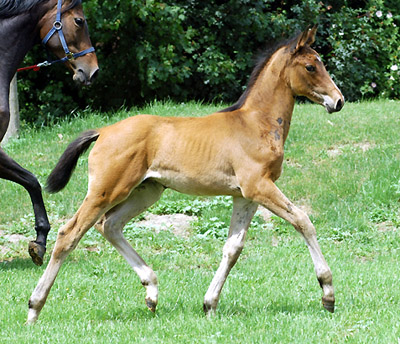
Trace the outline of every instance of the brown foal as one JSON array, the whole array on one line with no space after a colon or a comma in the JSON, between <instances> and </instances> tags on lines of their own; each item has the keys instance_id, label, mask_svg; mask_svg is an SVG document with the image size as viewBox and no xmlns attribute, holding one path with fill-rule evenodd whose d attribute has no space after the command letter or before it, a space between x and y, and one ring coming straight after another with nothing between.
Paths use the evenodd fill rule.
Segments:
<instances>
[{"instance_id":1,"label":"brown foal","mask_svg":"<svg viewBox=\"0 0 400 344\"><path fill-rule=\"evenodd\" d=\"M142 212L159 199L163 191L167 188L194 195L233 195L233 211L228 238L223 248L222 260L204 298L204 310L208 315L215 312L222 288L227 277L242 251L247 230L258 205L262 205L277 215L290 222L304 238L311 254L318 280L323 291L322 303L327 310L334 312L334 293L331 272L318 245L315 229L307 215L288 200L274 183L281 174L284 151L284 143L288 134L296 95L305 96L326 108L328 112L340 111L345 101L340 91L328 74L319 56L310 46L314 41L316 28L312 27L279 46L254 69L247 90L235 105L220 112L200 118L168 118L149 115L138 115L101 129L88 131L69 145L48 180L48 190L54 192L59 191L67 184L79 157L92 143L96 142L89 156L89 183L86 197L76 214L59 231L56 243L48 265L29 301L28 324L36 321L63 262L89 228L94 227L120 252L138 275L146 291L146 304L151 311L155 311L158 299L157 277L124 237L122 231L128 221Z\"/></svg>"}]
</instances>

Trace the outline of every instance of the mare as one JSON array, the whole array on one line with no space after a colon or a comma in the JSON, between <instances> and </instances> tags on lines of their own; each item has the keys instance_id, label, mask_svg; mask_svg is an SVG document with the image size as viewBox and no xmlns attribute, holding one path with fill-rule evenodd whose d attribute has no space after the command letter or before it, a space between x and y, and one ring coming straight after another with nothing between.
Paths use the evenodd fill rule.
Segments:
<instances>
[{"instance_id":1,"label":"mare","mask_svg":"<svg viewBox=\"0 0 400 344\"><path fill-rule=\"evenodd\" d=\"M89 37L88 29L83 12L81 0L51 0L0 0L0 143L6 134L10 119L9 100L10 82L27 52L31 49L33 45L42 41L60 60L45 63L64 62L73 72L73 79L78 83L87 85L92 82L98 71L97 59ZM35 264L42 265L46 247L47 236L50 226L43 201L40 184L33 174L22 167L6 154L4 150L0 148L0 178L12 181L19 184L25 188L29 194L32 202L35 218L36 240L29 243L29 252Z\"/></svg>"},{"instance_id":2,"label":"mare","mask_svg":"<svg viewBox=\"0 0 400 344\"><path fill-rule=\"evenodd\" d=\"M96 142L89 155L89 183L86 197L77 212L60 230L48 266L29 299L28 324L36 321L63 262L89 228L93 226L118 250L138 275L146 291L145 303L151 311L155 311L158 300L157 276L125 239L122 232L124 225L159 199L163 191L167 188L194 195L229 195L233 197L233 210L228 238L223 248L222 260L205 295L203 307L207 315L215 312L222 288L229 273L241 253L249 224L259 205L264 206L277 215L290 222L304 238L309 249L319 283L323 291L322 304L329 311L334 312L334 292L331 272L321 252L316 236L316 230L305 213L294 205L277 187L274 182L280 177L284 153L284 143L288 134L296 96L300 95L324 106L328 112L340 111L345 101L340 91L328 74L317 52L310 47L315 38L316 27L312 27L280 45L254 69L247 89L236 104L222 111L200 118L161 117L149 115L137 115L100 129L87 131L68 146L48 179L47 189L51 192L57 192L67 184L79 157L92 143Z\"/></svg>"}]
</instances>

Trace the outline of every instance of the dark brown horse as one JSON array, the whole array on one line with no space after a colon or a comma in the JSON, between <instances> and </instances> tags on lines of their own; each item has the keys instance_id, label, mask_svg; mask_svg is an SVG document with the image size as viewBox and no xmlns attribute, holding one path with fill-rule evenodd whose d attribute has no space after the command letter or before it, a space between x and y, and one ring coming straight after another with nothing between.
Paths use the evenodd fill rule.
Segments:
<instances>
[{"instance_id":1,"label":"dark brown horse","mask_svg":"<svg viewBox=\"0 0 400 344\"><path fill-rule=\"evenodd\" d=\"M328 74L317 52L310 47L314 40L316 28L312 28L278 46L274 52L260 63L253 72L249 86L237 104L220 112L199 118L166 118L148 115L138 115L101 129L88 131L69 145L48 180L49 191L57 192L66 185L79 157L92 143L96 142L89 156L89 182L87 195L75 215L60 229L50 261L31 297L29 304L28 323L35 322L43 306L63 262L89 228L93 226L119 251L139 276L146 291L145 303L150 310L155 311L158 300L157 276L125 239L122 232L124 225L159 199L165 188L196 195L231 195L233 199L233 211L228 238L223 250L222 260L204 298L204 309L207 314L215 312L222 288L229 273L241 253L249 224L259 205L264 206L277 215L290 222L304 238L309 249L319 283L323 291L322 301L325 308L333 313L335 300L331 272L320 249L316 236L316 230L306 214L285 197L275 184L281 173L284 153L284 144L289 131L296 96L302 95L323 106L330 112L340 111L345 101L340 91Z\"/></svg>"},{"instance_id":2,"label":"dark brown horse","mask_svg":"<svg viewBox=\"0 0 400 344\"><path fill-rule=\"evenodd\" d=\"M9 98L10 82L27 52L31 49L33 45L41 42L57 56L58 60L49 63L64 62L73 72L73 78L76 82L89 85L96 75L98 70L97 58L91 44L87 27L80 0L0 0L0 138L1 143L7 130L10 118L9 105ZM43 201L41 191L41 187L36 177L30 172L23 168L12 159L0 148L0 178L12 181L23 186L29 193L33 206L37 236L36 240L29 243L29 252L35 264L41 265L46 248L47 235L50 227Z\"/></svg>"}]
</instances>

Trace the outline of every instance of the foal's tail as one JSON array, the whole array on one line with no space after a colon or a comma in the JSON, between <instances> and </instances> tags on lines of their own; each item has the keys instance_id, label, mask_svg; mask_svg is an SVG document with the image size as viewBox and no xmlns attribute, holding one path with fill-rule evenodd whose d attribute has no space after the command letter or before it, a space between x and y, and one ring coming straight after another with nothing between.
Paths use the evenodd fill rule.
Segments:
<instances>
[{"instance_id":1,"label":"foal's tail","mask_svg":"<svg viewBox=\"0 0 400 344\"><path fill-rule=\"evenodd\" d=\"M79 137L69 144L67 148L62 155L59 160L57 164L53 170L48 177L45 189L51 193L55 193L61 190L66 186L69 181L72 174L76 166L78 160L81 155L88 149L92 142L96 141L100 134L95 130L91 130L83 133Z\"/></svg>"}]
</instances>

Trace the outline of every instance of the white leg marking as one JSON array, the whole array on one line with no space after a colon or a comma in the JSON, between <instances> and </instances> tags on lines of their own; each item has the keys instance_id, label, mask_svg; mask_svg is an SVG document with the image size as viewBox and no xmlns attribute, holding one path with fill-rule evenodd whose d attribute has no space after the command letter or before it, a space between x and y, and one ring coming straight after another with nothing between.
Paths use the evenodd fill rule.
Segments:
<instances>
[{"instance_id":1,"label":"white leg marking","mask_svg":"<svg viewBox=\"0 0 400 344\"><path fill-rule=\"evenodd\" d=\"M145 299L147 307L154 312L158 301L158 295L157 278L154 272L144 261L124 237L122 232L123 228L128 221L142 212L154 203L159 199L164 189L160 184L153 182L145 182L133 191L127 200L126 200L104 215L103 221L95 226L99 231L117 250L126 260L140 278L142 284L146 289L147 294Z\"/></svg>"},{"instance_id":2,"label":"white leg marking","mask_svg":"<svg viewBox=\"0 0 400 344\"><path fill-rule=\"evenodd\" d=\"M244 245L245 236L250 223L257 209L258 204L241 198L234 198L233 211L228 238L223 248L223 256L219 267L209 287L204 299L204 310L207 314L211 314L215 312L219 299L222 288L230 271L235 264L241 252Z\"/></svg>"}]
</instances>

